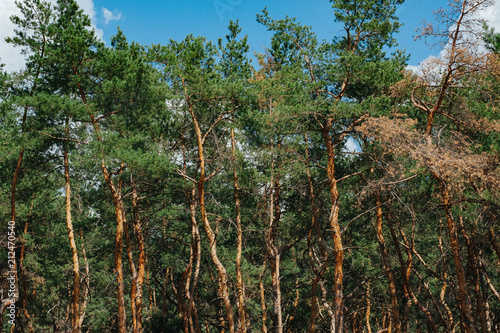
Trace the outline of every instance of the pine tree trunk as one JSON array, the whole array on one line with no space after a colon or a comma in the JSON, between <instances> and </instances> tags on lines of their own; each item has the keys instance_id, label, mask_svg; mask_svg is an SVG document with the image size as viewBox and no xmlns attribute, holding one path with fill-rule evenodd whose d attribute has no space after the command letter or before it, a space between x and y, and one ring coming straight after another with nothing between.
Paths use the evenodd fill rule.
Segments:
<instances>
[{"instance_id":1,"label":"pine tree trunk","mask_svg":"<svg viewBox=\"0 0 500 333\"><path fill-rule=\"evenodd\" d=\"M105 178L107 183L110 188L113 195L113 201L115 208L115 212L117 224L115 243L115 265L117 281L118 318L117 327L119 333L126 333L126 310L125 306L123 269L122 254L123 245L124 223L123 217L124 215L124 211L122 201L120 184L116 189L111 179L107 173L105 173Z\"/></svg>"},{"instance_id":2,"label":"pine tree trunk","mask_svg":"<svg viewBox=\"0 0 500 333\"><path fill-rule=\"evenodd\" d=\"M216 267L218 275L219 295L223 301L226 313L226 317L230 332L233 333L235 328L234 321L234 317L229 294L228 285L228 281L226 269L218 257L216 235L211 226L206 209L205 202L205 190L206 172L204 152L204 141L199 124L192 105L191 104L187 93L185 90L185 96L187 100L188 107L195 129L198 145L199 170L200 172L198 180L198 195L200 214L207 234L210 242L210 254L213 262Z\"/></svg>"},{"instance_id":3,"label":"pine tree trunk","mask_svg":"<svg viewBox=\"0 0 500 333\"><path fill-rule=\"evenodd\" d=\"M195 267L191 269L187 278L187 282L185 290L188 302L187 312L190 324L190 328L192 332L201 333L201 326L200 326L198 314L195 303L195 295L199 277L201 261L201 242L198 225L196 218L196 189L195 184L193 184L190 201L191 231L191 248L190 265Z\"/></svg>"},{"instance_id":4,"label":"pine tree trunk","mask_svg":"<svg viewBox=\"0 0 500 333\"><path fill-rule=\"evenodd\" d=\"M318 208L316 202L316 197L310 169L310 160L307 133L304 136L306 147L305 151L307 160L306 171L308 182L311 207L311 228L308 234L308 252L315 276L311 285L311 298L310 333L316 333L317 308L317 288L319 283L328 269L328 253L323 241L319 221L317 216L318 212ZM316 262L319 261L313 253L311 242L312 231L315 230L319 245L319 248L321 256L321 260L319 263L319 268L316 268Z\"/></svg>"},{"instance_id":5,"label":"pine tree trunk","mask_svg":"<svg viewBox=\"0 0 500 333\"><path fill-rule=\"evenodd\" d=\"M366 297L365 295L366 301L366 306L365 319L365 323L367 330L368 333L372 333L370 320L371 310L371 298L370 294L371 288L371 282L369 279L367 282Z\"/></svg>"},{"instance_id":6,"label":"pine tree trunk","mask_svg":"<svg viewBox=\"0 0 500 333\"><path fill-rule=\"evenodd\" d=\"M455 222L451 210L451 202L449 193L446 182L438 177L435 172L434 175L440 183L441 195L446 217L452 252L458 282L459 302L459 308L462 316L461 325L465 333L476 333L474 317L472 313L470 299L468 292L466 275L461 261L460 250Z\"/></svg>"},{"instance_id":7,"label":"pine tree trunk","mask_svg":"<svg viewBox=\"0 0 500 333\"><path fill-rule=\"evenodd\" d=\"M271 262L271 274L273 290L273 311L274 333L282 333L283 331L281 300L280 269L281 256L279 247L276 244L277 229L280 219L281 214L280 201L280 185L279 176L274 179L272 175L271 182L273 186L271 197L270 218L270 225L266 241L268 254Z\"/></svg>"},{"instance_id":8,"label":"pine tree trunk","mask_svg":"<svg viewBox=\"0 0 500 333\"><path fill-rule=\"evenodd\" d=\"M265 270L266 272L267 261L264 261L263 268L262 266L262 271L259 278L259 287L260 305L262 313L261 317L262 319L262 324L261 331L262 333L266 333L268 332L267 327L266 320L267 322L267 308L265 296L264 280Z\"/></svg>"},{"instance_id":9,"label":"pine tree trunk","mask_svg":"<svg viewBox=\"0 0 500 333\"><path fill-rule=\"evenodd\" d=\"M333 295L334 299L334 304L333 333L343 333L343 248L338 218L339 214L339 193L337 187L337 181L335 175L335 150L329 133L332 127L332 120L330 119L323 124L322 134L325 145L327 149L327 157L328 161L327 168L327 174L331 200L331 209L329 219L330 227L332 231L332 236L334 248L334 254L335 258L334 267Z\"/></svg>"},{"instance_id":10,"label":"pine tree trunk","mask_svg":"<svg viewBox=\"0 0 500 333\"><path fill-rule=\"evenodd\" d=\"M117 292L118 314L117 329L119 333L126 333L126 313L124 296L122 252L123 244L123 231L124 227L123 220L124 213L121 195L121 190L117 191L108 169L103 160L101 160L101 168L103 177L111 192L112 199L115 209L115 214L117 223L117 227L115 241L115 272L117 279ZM87 110L95 133L99 142L102 142L101 132L97 121L87 102L87 97L80 82L76 82L80 96ZM79 75L77 68L73 67L74 74L78 77ZM119 173L123 170L124 166L122 163Z\"/></svg>"},{"instance_id":11,"label":"pine tree trunk","mask_svg":"<svg viewBox=\"0 0 500 333\"><path fill-rule=\"evenodd\" d=\"M66 149L64 149L64 166L65 186L66 198L65 202L66 206L66 223L68 234L68 236L72 254L73 270L73 283L72 322L72 329L74 333L80 333L80 275L78 251L75 240L71 211L71 198L70 175L70 171L68 153ZM67 119L66 126L66 135L69 136L69 125Z\"/></svg>"},{"instance_id":12,"label":"pine tree trunk","mask_svg":"<svg viewBox=\"0 0 500 333\"><path fill-rule=\"evenodd\" d=\"M139 212L138 199L137 188L134 180L132 177L132 194L133 216L134 233L135 233L137 240L139 256L137 275L136 283L137 285L136 289L137 289L135 301L136 308L137 324L137 331L140 333L143 329L142 317L143 301L143 287L145 275L146 261L146 255L142 225Z\"/></svg>"},{"instance_id":13,"label":"pine tree trunk","mask_svg":"<svg viewBox=\"0 0 500 333\"><path fill-rule=\"evenodd\" d=\"M241 267L243 237L242 232L241 217L240 206L239 189L237 168L236 145L234 128L231 128L231 145L232 149L233 171L234 194L236 218L237 240L236 269L237 290L238 300L239 331L241 333L246 333L246 327L245 294L245 287L243 281Z\"/></svg>"},{"instance_id":14,"label":"pine tree trunk","mask_svg":"<svg viewBox=\"0 0 500 333\"><path fill-rule=\"evenodd\" d=\"M137 293L137 270L133 258L132 245L131 243L129 230L126 217L124 214L123 218L124 232L127 249L127 256L132 276L131 279L131 284L130 295L131 307L132 323L133 333L137 333L141 331L139 331L137 325L137 309L136 305Z\"/></svg>"},{"instance_id":15,"label":"pine tree trunk","mask_svg":"<svg viewBox=\"0 0 500 333\"><path fill-rule=\"evenodd\" d=\"M389 287L389 291L391 302L392 316L394 324L394 328L396 333L401 333L401 327L399 311L399 307L397 299L397 294L395 281L389 259L389 256L386 248L385 241L383 234L383 214L380 199L380 190L377 190L375 194L376 214L376 233L379 243L382 261L383 265L388 281Z\"/></svg>"}]
</instances>

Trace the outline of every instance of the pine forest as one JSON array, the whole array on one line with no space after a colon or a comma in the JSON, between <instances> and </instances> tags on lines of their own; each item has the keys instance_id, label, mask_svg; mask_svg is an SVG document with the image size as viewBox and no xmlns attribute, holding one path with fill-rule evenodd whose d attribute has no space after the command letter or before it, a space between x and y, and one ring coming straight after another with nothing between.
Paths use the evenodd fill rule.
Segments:
<instances>
[{"instance_id":1,"label":"pine forest","mask_svg":"<svg viewBox=\"0 0 500 333\"><path fill-rule=\"evenodd\" d=\"M0 326L2 332L199 333L301 332L320 333L442 332L485 333L500 331L500 35L476 15L493 0L453 0L435 14L437 23L422 26L418 36L441 50L440 56L426 59L417 70L407 69L408 55L398 48L395 36L402 24L395 13L404 0L330 0L332 21L343 27L327 40L319 40L311 28L290 17L278 18L265 8L255 19L272 34L267 51L250 55L248 40L238 22L230 21L226 35L215 41L192 35L158 45L142 45L128 40L120 28L107 44L97 37L90 20L73 0L24 0L16 2L21 14L10 18L16 27L6 40L23 52L25 68L11 72L0 66Z\"/></svg>"}]
</instances>

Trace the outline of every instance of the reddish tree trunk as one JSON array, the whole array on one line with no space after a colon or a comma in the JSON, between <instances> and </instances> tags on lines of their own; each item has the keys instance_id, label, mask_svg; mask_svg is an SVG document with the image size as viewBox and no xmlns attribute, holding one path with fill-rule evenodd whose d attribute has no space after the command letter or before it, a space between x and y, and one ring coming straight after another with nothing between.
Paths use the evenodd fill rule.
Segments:
<instances>
[{"instance_id":1,"label":"reddish tree trunk","mask_svg":"<svg viewBox=\"0 0 500 333\"><path fill-rule=\"evenodd\" d=\"M71 198L70 175L70 171L68 153L65 148L64 153L64 164L65 186L66 197L65 201L66 207L66 223L69 241L72 253L73 271L73 283L72 322L72 329L74 333L80 333L80 281L79 260L77 247L76 245L73 227L71 209ZM68 120L66 126L66 134L69 136Z\"/></svg>"},{"instance_id":2,"label":"reddish tree trunk","mask_svg":"<svg viewBox=\"0 0 500 333\"><path fill-rule=\"evenodd\" d=\"M380 248L381 256L383 265L388 281L389 287L389 291L391 302L392 315L394 327L396 333L401 333L401 325L399 311L399 307L397 299L397 294L394 276L391 267L388 253L386 248L385 241L383 234L383 214L380 199L380 193L378 189L375 194L375 203L377 207L376 212L376 233Z\"/></svg>"},{"instance_id":3,"label":"reddish tree trunk","mask_svg":"<svg viewBox=\"0 0 500 333\"><path fill-rule=\"evenodd\" d=\"M236 145L234 128L231 128L231 145L232 149L233 171L234 194L236 218L237 238L236 270L237 289L238 301L239 330L242 333L246 333L246 327L245 294L245 286L244 286L241 268L243 237L242 232L241 217L240 206L239 189L237 168Z\"/></svg>"},{"instance_id":4,"label":"reddish tree trunk","mask_svg":"<svg viewBox=\"0 0 500 333\"><path fill-rule=\"evenodd\" d=\"M337 181L335 175L335 150L329 133L332 127L332 120L330 119L323 124L322 134L325 145L327 149L327 158L328 162L327 167L327 173L331 202L331 207L329 221L332 232L332 236L334 248L334 256L335 260L334 265L334 274L333 289L334 304L333 333L343 333L343 248L338 218L339 214L339 193L337 187Z\"/></svg>"}]
</instances>

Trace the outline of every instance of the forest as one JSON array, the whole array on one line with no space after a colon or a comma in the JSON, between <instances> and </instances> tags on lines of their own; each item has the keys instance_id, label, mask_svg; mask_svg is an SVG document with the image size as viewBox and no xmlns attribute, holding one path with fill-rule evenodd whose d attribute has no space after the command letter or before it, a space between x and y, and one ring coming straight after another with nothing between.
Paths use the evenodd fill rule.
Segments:
<instances>
[{"instance_id":1,"label":"forest","mask_svg":"<svg viewBox=\"0 0 500 333\"><path fill-rule=\"evenodd\" d=\"M16 2L21 14L10 18L17 27L6 41L22 50L27 63L21 71L9 72L0 66L0 326L2 332L149 332L220 333L281 332L381 333L440 332L485 333L500 331L500 36L476 15L492 0L451 0L448 6L436 12L436 24L423 25L418 36L441 50L440 56L427 59L417 70L407 69L408 55L398 49L394 35L401 26L395 12L404 0L330 0L332 19L343 28L328 41L318 39L311 28L290 17L276 19L265 9L255 18L272 33L269 49L254 59L239 23L230 21L226 35L214 42L192 35L160 45L142 45L129 41L119 28L108 44L97 38L89 19L74 0L25 0Z\"/></svg>"}]
</instances>

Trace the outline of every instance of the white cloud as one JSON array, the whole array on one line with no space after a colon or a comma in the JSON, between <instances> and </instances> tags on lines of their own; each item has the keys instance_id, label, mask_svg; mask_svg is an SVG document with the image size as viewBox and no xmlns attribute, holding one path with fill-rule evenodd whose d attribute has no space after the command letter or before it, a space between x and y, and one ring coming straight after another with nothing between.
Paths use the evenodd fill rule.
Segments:
<instances>
[{"instance_id":1,"label":"white cloud","mask_svg":"<svg viewBox=\"0 0 500 333\"><path fill-rule=\"evenodd\" d=\"M0 0L0 8L3 8L0 12L0 62L6 64L5 71L13 71L21 69L24 64L24 58L21 54L19 48L14 48L12 45L5 42L5 38L13 35L15 25L10 21L9 17L13 15L19 15L20 11L15 4L14 0Z\"/></svg>"},{"instance_id":2,"label":"white cloud","mask_svg":"<svg viewBox=\"0 0 500 333\"><path fill-rule=\"evenodd\" d=\"M492 0L492 4L474 13L469 19L470 19L469 23L463 25L464 31L460 36L459 42L461 46L469 51L470 55L475 57L479 60L484 59L486 49L483 44L482 35L483 32L482 21L484 21L491 27L495 29L495 32L500 33L500 1ZM417 66L407 66L407 69L412 71L417 74L421 75L430 68L429 64L433 64L433 72L438 72L447 64L439 62L446 62L451 44L449 41L440 52L439 57L431 55L425 59ZM452 31L456 26L451 26L449 31Z\"/></svg>"},{"instance_id":3,"label":"white cloud","mask_svg":"<svg viewBox=\"0 0 500 333\"><path fill-rule=\"evenodd\" d=\"M106 26L110 21L119 20L122 18L122 14L116 10L113 11L113 12L104 7L103 6L102 11L105 21Z\"/></svg>"},{"instance_id":4,"label":"white cloud","mask_svg":"<svg viewBox=\"0 0 500 333\"><path fill-rule=\"evenodd\" d=\"M0 0L0 63L5 64L5 70L9 72L17 71L21 70L24 66L25 61L20 48L14 48L12 45L5 42L5 38L8 37L14 36L14 30L16 27L10 20L10 16L15 15L20 15L20 11L15 4L15 0ZM92 27L95 31L98 38L102 40L103 38L103 31L96 26L94 22L97 22L95 9L93 0L77 0L78 4L91 19L92 21ZM56 0L49 0L50 3L55 4Z\"/></svg>"},{"instance_id":5,"label":"white cloud","mask_svg":"<svg viewBox=\"0 0 500 333\"><path fill-rule=\"evenodd\" d=\"M487 22L489 26L495 28L495 32L500 32L500 2L496 1L493 5L483 10L480 14L481 17Z\"/></svg>"},{"instance_id":6,"label":"white cloud","mask_svg":"<svg viewBox=\"0 0 500 333\"><path fill-rule=\"evenodd\" d=\"M97 37L101 40L103 40L103 34L104 36L103 30L99 29L95 24L97 22L96 13L94 6L94 1L92 0L77 0L77 2L81 9L83 9L84 13L89 16L92 22L92 27L95 31Z\"/></svg>"}]
</instances>

